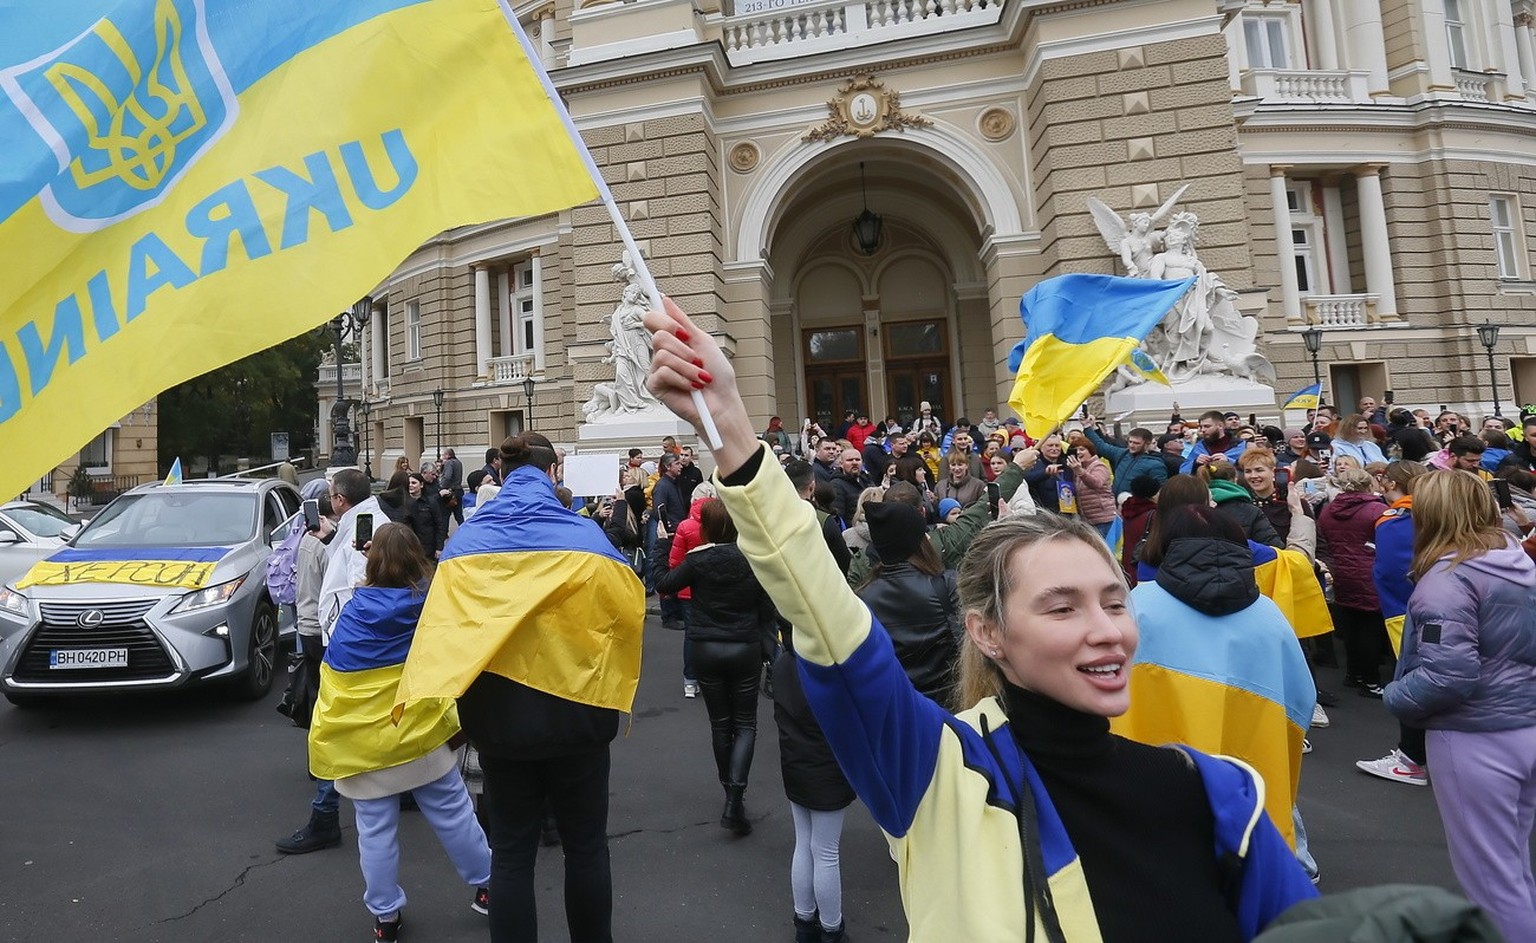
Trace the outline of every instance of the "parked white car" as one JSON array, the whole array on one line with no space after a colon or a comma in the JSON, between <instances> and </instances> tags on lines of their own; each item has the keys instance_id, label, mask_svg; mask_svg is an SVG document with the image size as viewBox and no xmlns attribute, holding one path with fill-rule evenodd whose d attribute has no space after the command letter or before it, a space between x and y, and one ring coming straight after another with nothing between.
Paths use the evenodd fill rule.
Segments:
<instances>
[{"instance_id":1,"label":"parked white car","mask_svg":"<svg viewBox=\"0 0 1536 943\"><path fill-rule=\"evenodd\" d=\"M0 504L0 586L11 583L27 572L35 564L63 546L66 540L80 529L80 524L53 506L45 503L20 500Z\"/></svg>"}]
</instances>

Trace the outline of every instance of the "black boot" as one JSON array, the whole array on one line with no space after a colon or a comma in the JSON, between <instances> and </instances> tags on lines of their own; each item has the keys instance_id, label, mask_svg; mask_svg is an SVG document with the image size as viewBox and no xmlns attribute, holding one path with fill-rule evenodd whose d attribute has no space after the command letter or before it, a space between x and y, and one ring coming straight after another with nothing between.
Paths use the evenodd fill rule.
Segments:
<instances>
[{"instance_id":1,"label":"black boot","mask_svg":"<svg viewBox=\"0 0 1536 943\"><path fill-rule=\"evenodd\" d=\"M820 929L820 935L819 939L820 943L846 943L849 939L845 931L845 924L841 921L835 929L829 930L824 927Z\"/></svg>"},{"instance_id":2,"label":"black boot","mask_svg":"<svg viewBox=\"0 0 1536 943\"><path fill-rule=\"evenodd\" d=\"M795 943L821 943L821 929L818 917L814 915L809 918L803 918L796 914L794 918L795 934Z\"/></svg>"},{"instance_id":3,"label":"black boot","mask_svg":"<svg viewBox=\"0 0 1536 943\"><path fill-rule=\"evenodd\" d=\"M278 851L285 854L303 854L327 848L336 847L342 844L337 812L322 813L313 811L309 823L289 836L274 842Z\"/></svg>"},{"instance_id":4,"label":"black boot","mask_svg":"<svg viewBox=\"0 0 1536 943\"><path fill-rule=\"evenodd\" d=\"M746 815L743 798L746 785L739 783L731 783L726 786L727 797L722 814L721 826L730 830L738 836L743 837L751 833L752 826Z\"/></svg>"}]
</instances>

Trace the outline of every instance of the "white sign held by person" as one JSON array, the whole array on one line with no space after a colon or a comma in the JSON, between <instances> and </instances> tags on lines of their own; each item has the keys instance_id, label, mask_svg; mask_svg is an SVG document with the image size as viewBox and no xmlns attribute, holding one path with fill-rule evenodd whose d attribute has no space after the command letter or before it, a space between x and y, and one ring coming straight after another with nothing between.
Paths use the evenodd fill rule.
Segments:
<instances>
[{"instance_id":1,"label":"white sign held by person","mask_svg":"<svg viewBox=\"0 0 1536 943\"><path fill-rule=\"evenodd\" d=\"M618 487L621 461L623 457L617 453L602 453L574 454L566 456L564 468L564 484L576 497L599 497L612 495Z\"/></svg>"}]
</instances>

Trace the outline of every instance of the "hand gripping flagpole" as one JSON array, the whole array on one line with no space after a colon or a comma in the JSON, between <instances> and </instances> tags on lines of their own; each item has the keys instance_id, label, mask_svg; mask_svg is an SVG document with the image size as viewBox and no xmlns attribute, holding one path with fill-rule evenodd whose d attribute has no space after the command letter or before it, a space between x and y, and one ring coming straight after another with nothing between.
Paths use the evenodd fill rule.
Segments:
<instances>
[{"instance_id":1,"label":"hand gripping flagpole","mask_svg":"<svg viewBox=\"0 0 1536 943\"><path fill-rule=\"evenodd\" d=\"M528 61L537 74L551 103L560 117L593 182L630 259L636 277L654 311L664 310L662 296L616 202L606 181L599 170L561 98L543 67L541 58L529 42L508 0L499 0L502 11L518 38ZM724 443L710 411L699 389L693 389L691 395L693 405L704 428L710 449L717 451Z\"/></svg>"}]
</instances>

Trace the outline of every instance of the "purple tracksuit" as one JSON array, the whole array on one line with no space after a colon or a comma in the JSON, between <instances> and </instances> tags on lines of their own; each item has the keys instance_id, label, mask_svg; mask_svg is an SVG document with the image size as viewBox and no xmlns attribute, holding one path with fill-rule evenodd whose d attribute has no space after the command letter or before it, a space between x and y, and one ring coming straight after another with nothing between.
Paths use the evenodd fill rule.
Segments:
<instances>
[{"instance_id":1,"label":"purple tracksuit","mask_svg":"<svg viewBox=\"0 0 1536 943\"><path fill-rule=\"evenodd\" d=\"M1442 559L1418 582L1411 597L1397 680L1386 688L1385 705L1399 720L1426 727L1429 766L1454 870L1467 895L1491 915L1508 940L1536 940L1536 884L1531 867L1530 838L1536 819L1536 567L1512 538L1505 546L1454 566Z\"/></svg>"}]
</instances>

